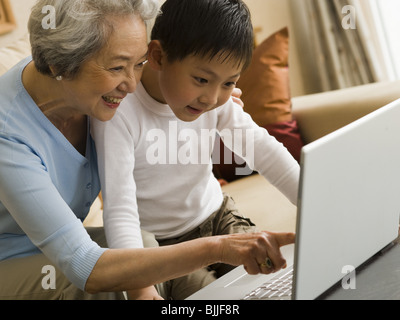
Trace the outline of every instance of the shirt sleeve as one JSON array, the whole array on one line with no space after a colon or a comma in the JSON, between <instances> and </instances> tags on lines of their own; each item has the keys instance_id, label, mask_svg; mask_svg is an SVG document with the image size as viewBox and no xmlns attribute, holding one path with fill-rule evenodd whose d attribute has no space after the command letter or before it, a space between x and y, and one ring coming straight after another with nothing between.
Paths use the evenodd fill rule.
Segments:
<instances>
[{"instance_id":1,"label":"shirt sleeve","mask_svg":"<svg viewBox=\"0 0 400 320\"><path fill-rule=\"evenodd\" d=\"M27 145L15 138L0 136L0 200L22 230L30 239L55 265L59 267L70 281L83 290L94 266L105 250L100 248L97 244L93 242L80 221L71 210L54 185L40 157Z\"/></svg>"},{"instance_id":2,"label":"shirt sleeve","mask_svg":"<svg viewBox=\"0 0 400 320\"><path fill-rule=\"evenodd\" d=\"M218 111L218 131L227 148L245 160L251 169L257 171L286 196L293 204L297 205L299 180L300 176L300 168L298 163L284 146L269 134L267 130L257 125L252 119L250 115L243 111L243 108L230 100L227 104L221 107Z\"/></svg>"},{"instance_id":3,"label":"shirt sleeve","mask_svg":"<svg viewBox=\"0 0 400 320\"><path fill-rule=\"evenodd\" d=\"M108 245L112 248L143 248L143 244L136 193L137 188L134 177L135 159L134 147L135 143L132 131L128 121L123 114L117 113L111 121L101 122L92 118L92 134L96 144L100 179L102 187L102 192L104 203L103 215L104 219L104 224Z\"/></svg>"}]
</instances>

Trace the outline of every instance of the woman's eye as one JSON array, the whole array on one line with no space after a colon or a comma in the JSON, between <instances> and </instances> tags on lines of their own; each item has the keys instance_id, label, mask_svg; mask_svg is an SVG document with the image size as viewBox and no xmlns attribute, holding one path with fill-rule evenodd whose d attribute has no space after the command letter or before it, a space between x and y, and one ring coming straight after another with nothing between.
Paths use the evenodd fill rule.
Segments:
<instances>
[{"instance_id":1,"label":"woman's eye","mask_svg":"<svg viewBox=\"0 0 400 320\"><path fill-rule=\"evenodd\" d=\"M147 65L148 61L149 60L146 60L140 63L135 66L135 69L139 70L143 68L146 63Z\"/></svg>"},{"instance_id":2,"label":"woman's eye","mask_svg":"<svg viewBox=\"0 0 400 320\"><path fill-rule=\"evenodd\" d=\"M115 67L110 69L112 71L117 72L122 71L124 67L120 66L119 67Z\"/></svg>"}]
</instances>

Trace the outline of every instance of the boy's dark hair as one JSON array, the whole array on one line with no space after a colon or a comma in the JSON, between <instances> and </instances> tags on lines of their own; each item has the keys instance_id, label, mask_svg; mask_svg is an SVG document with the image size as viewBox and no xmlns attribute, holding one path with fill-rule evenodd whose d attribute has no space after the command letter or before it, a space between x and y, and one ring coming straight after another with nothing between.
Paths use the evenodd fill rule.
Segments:
<instances>
[{"instance_id":1,"label":"boy's dark hair","mask_svg":"<svg viewBox=\"0 0 400 320\"><path fill-rule=\"evenodd\" d=\"M202 57L211 59L217 56L224 61L229 59L236 61L246 69L249 65L253 54L254 36L250 12L245 3L241 0L167 0L161 8L161 13L157 18L151 35L151 39L160 41L165 51L170 62L179 61L190 55L199 55Z\"/></svg>"}]
</instances>

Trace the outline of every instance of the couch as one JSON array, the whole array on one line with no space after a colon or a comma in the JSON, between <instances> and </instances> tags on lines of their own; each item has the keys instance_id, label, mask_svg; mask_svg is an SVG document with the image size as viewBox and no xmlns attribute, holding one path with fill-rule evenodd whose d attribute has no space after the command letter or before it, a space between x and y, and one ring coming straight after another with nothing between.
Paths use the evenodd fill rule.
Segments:
<instances>
[{"instance_id":1,"label":"couch","mask_svg":"<svg viewBox=\"0 0 400 320\"><path fill-rule=\"evenodd\" d=\"M297 121L304 144L310 143L334 131L391 102L400 98L400 81L394 81L371 84L333 91L297 97L292 99L293 116ZM256 174L232 182L222 187L224 191L229 193L235 200L240 211L255 222L259 229L274 231L295 231L296 215L296 207L289 202L282 194L262 177Z\"/></svg>"},{"instance_id":2,"label":"couch","mask_svg":"<svg viewBox=\"0 0 400 320\"><path fill-rule=\"evenodd\" d=\"M400 98L400 81L376 83L340 90L291 98L292 117L296 120L304 144L307 144L395 100ZM264 230L279 231L277 230L295 231L296 208L278 191L261 176L254 174L253 175L239 179L222 187L224 192L231 194L241 212L255 222L260 229ZM30 54L29 39L25 37L4 48L0 48L0 76L20 60ZM97 226L102 224L102 204L99 197L93 205L90 213L85 222L85 226Z\"/></svg>"}]
</instances>

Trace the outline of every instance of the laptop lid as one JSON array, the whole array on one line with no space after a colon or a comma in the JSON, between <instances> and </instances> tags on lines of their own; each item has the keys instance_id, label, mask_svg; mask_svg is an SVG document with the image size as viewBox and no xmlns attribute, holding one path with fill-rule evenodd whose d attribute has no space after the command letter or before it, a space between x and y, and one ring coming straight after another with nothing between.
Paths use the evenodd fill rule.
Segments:
<instances>
[{"instance_id":1,"label":"laptop lid","mask_svg":"<svg viewBox=\"0 0 400 320\"><path fill-rule=\"evenodd\" d=\"M305 146L302 151L301 172L295 246L282 247L282 251L287 259L289 265L294 262L293 299L315 299L333 286L345 276L350 267L356 268L382 249L398 236L400 205L400 100L399 100L368 115L341 129ZM252 290L271 279L274 275L265 275L249 276L241 266L217 280L188 298L189 300L240 299Z\"/></svg>"},{"instance_id":2,"label":"laptop lid","mask_svg":"<svg viewBox=\"0 0 400 320\"><path fill-rule=\"evenodd\" d=\"M295 250L294 281L294 299L315 299L324 292L343 278L349 268L356 268L387 245L397 237L398 233L400 206L400 100L395 102L376 111L304 147L302 151L301 169L301 179L298 204L297 235Z\"/></svg>"}]
</instances>

